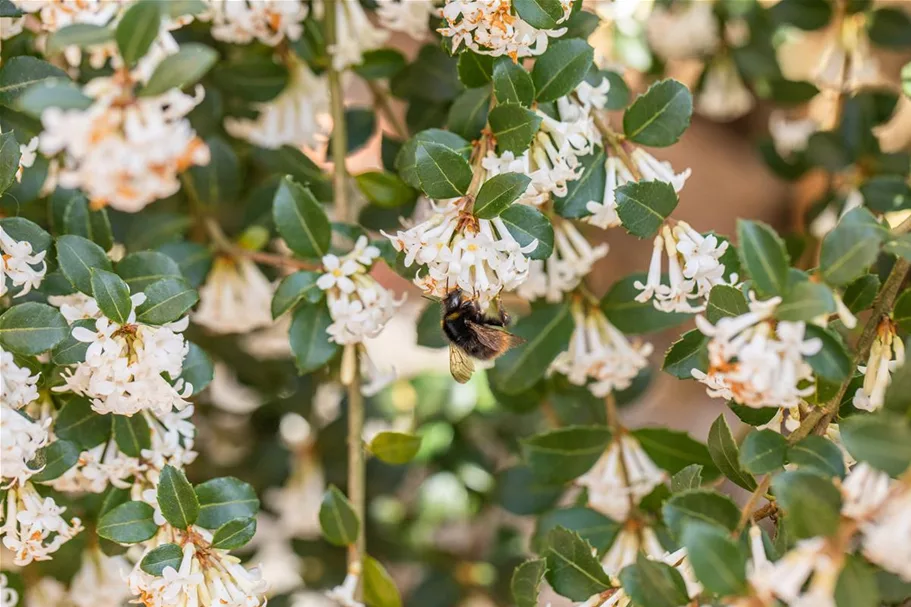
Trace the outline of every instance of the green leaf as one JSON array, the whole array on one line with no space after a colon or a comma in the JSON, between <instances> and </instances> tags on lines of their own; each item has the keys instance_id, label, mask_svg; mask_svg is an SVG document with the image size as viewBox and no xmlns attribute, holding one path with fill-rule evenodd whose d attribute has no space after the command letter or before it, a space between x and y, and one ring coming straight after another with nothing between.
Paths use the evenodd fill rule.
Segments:
<instances>
[{"instance_id":1,"label":"green leaf","mask_svg":"<svg viewBox=\"0 0 911 607\"><path fill-rule=\"evenodd\" d=\"M606 181L605 154L603 148L597 147L592 154L579 158L580 175L578 179L572 180L567 183L567 194L563 197L554 196L554 210L562 217L575 219L585 217L591 214L587 208L588 201L600 202L604 200Z\"/></svg>"},{"instance_id":2,"label":"green leaf","mask_svg":"<svg viewBox=\"0 0 911 607\"><path fill-rule=\"evenodd\" d=\"M207 387L214 377L214 364L211 359L205 351L194 343L189 343L189 350L183 362L182 372L179 379L192 386L192 395L194 396Z\"/></svg>"},{"instance_id":3,"label":"green leaf","mask_svg":"<svg viewBox=\"0 0 911 607\"><path fill-rule=\"evenodd\" d=\"M440 308L437 305L431 304L424 308L417 322L417 345L430 348L440 348L447 347L449 342L441 330Z\"/></svg>"},{"instance_id":4,"label":"green leaf","mask_svg":"<svg viewBox=\"0 0 911 607\"><path fill-rule=\"evenodd\" d=\"M73 23L51 33L46 42L46 54L50 56L62 52L69 47L85 48L106 43L114 39L114 31L108 27L87 23Z\"/></svg>"},{"instance_id":5,"label":"green leaf","mask_svg":"<svg viewBox=\"0 0 911 607\"><path fill-rule=\"evenodd\" d=\"M212 72L212 77L215 83L222 89L231 93L248 102L255 103L264 103L273 100L287 87L289 80L289 72L286 66L268 57L246 54L225 63L219 64Z\"/></svg>"},{"instance_id":6,"label":"green leaf","mask_svg":"<svg viewBox=\"0 0 911 607\"><path fill-rule=\"evenodd\" d=\"M421 188L421 183L416 166L416 153L418 144L422 141L426 142L437 143L455 151L467 161L470 156L472 145L462 137L452 132L436 129L428 129L418 133L401 147L395 159L395 168L401 178L414 188Z\"/></svg>"},{"instance_id":7,"label":"green leaf","mask_svg":"<svg viewBox=\"0 0 911 607\"><path fill-rule=\"evenodd\" d=\"M883 248L884 252L904 258L906 260L911 260L911 234L904 234L894 238L887 242Z\"/></svg>"},{"instance_id":8,"label":"green leaf","mask_svg":"<svg viewBox=\"0 0 911 607\"><path fill-rule=\"evenodd\" d=\"M519 320L512 330L514 334L526 340L525 344L511 349L505 354L497 359L495 367L488 372L489 380L500 391L507 394L517 394L529 389L541 379L556 356L564 350L573 329L573 321L568 305L544 305L535 308L531 314Z\"/></svg>"},{"instance_id":9,"label":"green leaf","mask_svg":"<svg viewBox=\"0 0 911 607\"><path fill-rule=\"evenodd\" d=\"M640 291L634 286L636 282L645 282L646 277L645 273L638 273L623 278L616 282L601 301L601 307L610 322L623 333L637 335L660 331L678 325L692 315L677 312L666 313L656 309L651 302L640 302L635 299Z\"/></svg>"},{"instance_id":10,"label":"green leaf","mask_svg":"<svg viewBox=\"0 0 911 607\"><path fill-rule=\"evenodd\" d=\"M154 510L152 506L140 501L130 501L119 505L109 511L100 518L96 530L97 534L104 539L123 544L134 544L151 539L158 532L158 526L153 521Z\"/></svg>"},{"instance_id":11,"label":"green leaf","mask_svg":"<svg viewBox=\"0 0 911 607\"><path fill-rule=\"evenodd\" d=\"M671 481L671 493L677 493L700 488L702 484L702 466L697 464L691 464L672 476Z\"/></svg>"},{"instance_id":12,"label":"green leaf","mask_svg":"<svg viewBox=\"0 0 911 607\"><path fill-rule=\"evenodd\" d=\"M483 87L474 89L469 89L462 93L453 103L449 110L447 121L447 125L450 130L463 137L474 140L479 138L487 122L491 99L490 87Z\"/></svg>"},{"instance_id":13,"label":"green leaf","mask_svg":"<svg viewBox=\"0 0 911 607\"><path fill-rule=\"evenodd\" d=\"M822 342L821 352L805 358L815 373L822 378L837 382L842 381L854 372L851 359L842 341L831 330L810 324L806 326L805 339L819 338Z\"/></svg>"},{"instance_id":14,"label":"green leaf","mask_svg":"<svg viewBox=\"0 0 911 607\"><path fill-rule=\"evenodd\" d=\"M414 190L399 177L391 172L371 171L355 176L355 181L359 189L369 201L383 207L399 207L414 202L418 193Z\"/></svg>"},{"instance_id":15,"label":"green leaf","mask_svg":"<svg viewBox=\"0 0 911 607\"><path fill-rule=\"evenodd\" d=\"M836 286L846 285L863 275L876 259L882 242L887 233L870 212L863 208L857 208L850 211L841 218L835 228L825 236L821 245L819 266L823 277L827 283Z\"/></svg>"},{"instance_id":16,"label":"green leaf","mask_svg":"<svg viewBox=\"0 0 911 607\"><path fill-rule=\"evenodd\" d=\"M905 332L911 332L911 290L907 290L900 295L896 302L893 312L893 319Z\"/></svg>"},{"instance_id":17,"label":"green leaf","mask_svg":"<svg viewBox=\"0 0 911 607\"><path fill-rule=\"evenodd\" d=\"M159 63L146 85L140 89L139 96L157 96L175 88L182 88L195 84L213 67L218 59L218 53L213 49L202 44L194 43L182 44L177 53L169 55Z\"/></svg>"},{"instance_id":18,"label":"green leaf","mask_svg":"<svg viewBox=\"0 0 911 607\"><path fill-rule=\"evenodd\" d=\"M12 133L2 133L0 136L0 193L4 192L15 180L16 174L19 168L20 154L19 144Z\"/></svg>"},{"instance_id":19,"label":"green leaf","mask_svg":"<svg viewBox=\"0 0 911 607\"><path fill-rule=\"evenodd\" d=\"M886 390L885 397L884 407L887 411L891 411L903 415L907 414L911 408L911 365L904 363L897 369L892 372L892 378ZM901 339L897 335L894 339Z\"/></svg>"},{"instance_id":20,"label":"green leaf","mask_svg":"<svg viewBox=\"0 0 911 607\"><path fill-rule=\"evenodd\" d=\"M295 311L289 333L290 344L299 374L312 372L325 366L336 354L340 349L339 344L329 340L326 332L332 321L327 305L304 305Z\"/></svg>"},{"instance_id":21,"label":"green leaf","mask_svg":"<svg viewBox=\"0 0 911 607\"><path fill-rule=\"evenodd\" d=\"M58 238L56 243L58 264L66 278L80 291L90 296L92 295L92 270L99 270L112 271L112 266L103 249L93 242L80 236L70 235L65 235Z\"/></svg>"},{"instance_id":22,"label":"green leaf","mask_svg":"<svg viewBox=\"0 0 911 607\"><path fill-rule=\"evenodd\" d=\"M63 225L65 233L82 236L96 243L105 251L110 249L114 243L112 229L106 208L95 211L90 209L87 198L77 191L58 189L52 196L51 201L53 205L55 197L65 192L69 192L65 204L65 210L63 214Z\"/></svg>"},{"instance_id":23,"label":"green leaf","mask_svg":"<svg viewBox=\"0 0 911 607\"><path fill-rule=\"evenodd\" d=\"M323 537L332 544L338 546L348 546L356 542L361 524L351 504L343 493L335 485L330 485L323 497L319 513L319 519Z\"/></svg>"},{"instance_id":24,"label":"green leaf","mask_svg":"<svg viewBox=\"0 0 911 607\"><path fill-rule=\"evenodd\" d=\"M31 56L15 56L4 59L3 65L0 69L0 105L12 107L23 94L26 89L36 84L49 79L58 79L69 82L68 74L59 68L47 62Z\"/></svg>"},{"instance_id":25,"label":"green leaf","mask_svg":"<svg viewBox=\"0 0 911 607\"><path fill-rule=\"evenodd\" d=\"M908 48L911 44L911 19L904 11L899 8L884 7L870 12L867 32L871 41L876 45L880 47L900 49Z\"/></svg>"},{"instance_id":26,"label":"green leaf","mask_svg":"<svg viewBox=\"0 0 911 607\"><path fill-rule=\"evenodd\" d=\"M769 423L781 410L777 407L768 407L754 408L738 404L733 401L728 401L728 406L742 422L752 426L760 426Z\"/></svg>"},{"instance_id":27,"label":"green leaf","mask_svg":"<svg viewBox=\"0 0 911 607\"><path fill-rule=\"evenodd\" d=\"M884 213L906 209L911 203L911 189L901 175L876 175L864 182L860 187L860 192L863 196L865 205L872 210Z\"/></svg>"},{"instance_id":28,"label":"green leaf","mask_svg":"<svg viewBox=\"0 0 911 607\"><path fill-rule=\"evenodd\" d=\"M688 596L685 583L680 573L674 568L664 563L650 560L640 552L636 558L636 562L624 568L620 573L619 577L624 590L637 605L647 605L651 607L678 607L688 602Z\"/></svg>"},{"instance_id":29,"label":"green leaf","mask_svg":"<svg viewBox=\"0 0 911 607\"><path fill-rule=\"evenodd\" d=\"M681 538L684 528L693 521L716 524L733 531L738 523L740 516L740 511L736 504L727 496L710 489L701 489L697 488L675 494L665 503L662 509L662 515L669 529L674 537Z\"/></svg>"},{"instance_id":30,"label":"green leaf","mask_svg":"<svg viewBox=\"0 0 911 607\"><path fill-rule=\"evenodd\" d=\"M11 0L0 0L0 17L20 17L24 15L23 11L18 8Z\"/></svg>"},{"instance_id":31,"label":"green leaf","mask_svg":"<svg viewBox=\"0 0 911 607\"><path fill-rule=\"evenodd\" d=\"M103 270L92 270L91 278L92 293L101 311L105 316L119 324L126 324L132 310L132 303L130 299L130 287L117 274Z\"/></svg>"},{"instance_id":32,"label":"green leaf","mask_svg":"<svg viewBox=\"0 0 911 607\"><path fill-rule=\"evenodd\" d=\"M540 29L548 30L557 28L559 23L563 20L564 14L563 6L559 0L514 0L513 5L520 18L534 27Z\"/></svg>"},{"instance_id":33,"label":"green leaf","mask_svg":"<svg viewBox=\"0 0 911 607\"><path fill-rule=\"evenodd\" d=\"M780 507L784 511L786 528L798 539L832 535L837 531L840 518L841 494L831 481L808 470L794 470L780 473L772 480L772 488Z\"/></svg>"},{"instance_id":34,"label":"green leaf","mask_svg":"<svg viewBox=\"0 0 911 607\"><path fill-rule=\"evenodd\" d=\"M690 437L687 433L663 428L641 428L631 432L632 436L638 440L643 448L656 465L672 474L676 473L691 464L701 464L704 468L704 475L709 480L717 477L719 471L713 462L706 446Z\"/></svg>"},{"instance_id":35,"label":"green leaf","mask_svg":"<svg viewBox=\"0 0 911 607\"><path fill-rule=\"evenodd\" d=\"M714 463L718 466L722 473L736 484L750 491L756 488L755 479L742 468L739 450L727 422L722 413L715 421L710 428L708 438L708 450Z\"/></svg>"},{"instance_id":36,"label":"green leaf","mask_svg":"<svg viewBox=\"0 0 911 607\"><path fill-rule=\"evenodd\" d=\"M318 258L328 253L331 239L331 232L328 218L324 210L308 188L301 186L286 175L281 182L276 192L273 204L273 217L277 230L294 253L305 258Z\"/></svg>"},{"instance_id":37,"label":"green leaf","mask_svg":"<svg viewBox=\"0 0 911 607\"><path fill-rule=\"evenodd\" d=\"M645 181L628 183L615 189L617 205L617 212L625 229L630 233L640 238L648 238L653 237L665 220L677 206L678 198L673 186L662 181Z\"/></svg>"},{"instance_id":38,"label":"green leaf","mask_svg":"<svg viewBox=\"0 0 911 607\"><path fill-rule=\"evenodd\" d=\"M125 63L129 66L135 65L146 53L159 34L161 25L161 3L155 0L140 0L127 9L121 18L116 28L115 37L119 51Z\"/></svg>"},{"instance_id":39,"label":"green leaf","mask_svg":"<svg viewBox=\"0 0 911 607\"><path fill-rule=\"evenodd\" d=\"M254 536L256 531L257 523L256 519L252 517L246 517L232 520L219 527L214 534L211 547L226 550L232 550L240 548L247 544Z\"/></svg>"},{"instance_id":40,"label":"green leaf","mask_svg":"<svg viewBox=\"0 0 911 607\"><path fill-rule=\"evenodd\" d=\"M749 274L757 291L763 295L780 295L786 292L789 260L783 241L772 228L762 222L737 219L737 232L739 243L738 251L741 264Z\"/></svg>"},{"instance_id":41,"label":"green leaf","mask_svg":"<svg viewBox=\"0 0 911 607\"><path fill-rule=\"evenodd\" d=\"M407 60L402 53L394 49L386 48L377 49L363 52L363 60L361 64L353 67L353 70L361 77L368 80L373 80L388 79L393 77L401 71L407 64Z\"/></svg>"},{"instance_id":42,"label":"green leaf","mask_svg":"<svg viewBox=\"0 0 911 607\"><path fill-rule=\"evenodd\" d=\"M536 92L536 101L543 103L554 101L572 92L585 77L593 63L594 51L583 39L563 39L551 43L545 52L536 59L532 72L532 78Z\"/></svg>"},{"instance_id":43,"label":"green leaf","mask_svg":"<svg viewBox=\"0 0 911 607\"><path fill-rule=\"evenodd\" d=\"M374 437L369 446L369 451L384 462L395 465L405 464L413 459L420 449L422 440L420 436L397 432L381 432Z\"/></svg>"},{"instance_id":44,"label":"green leaf","mask_svg":"<svg viewBox=\"0 0 911 607\"><path fill-rule=\"evenodd\" d=\"M232 477L223 477L209 480L194 487L199 506L199 515L196 524L201 527L208 529L218 529L228 522L237 519L254 517L259 510L259 500L256 495L255 491L251 485Z\"/></svg>"},{"instance_id":45,"label":"green leaf","mask_svg":"<svg viewBox=\"0 0 911 607\"><path fill-rule=\"evenodd\" d=\"M14 109L39 120L44 110L52 107L67 110L87 110L92 104L92 98L84 94L75 84L68 80L46 79L30 84L23 90L17 90L15 100Z\"/></svg>"},{"instance_id":46,"label":"green leaf","mask_svg":"<svg viewBox=\"0 0 911 607\"><path fill-rule=\"evenodd\" d=\"M310 271L299 271L285 277L278 286L273 297L271 308L273 318L276 319L303 301L313 304L319 303L323 298L325 294L315 283L321 274Z\"/></svg>"},{"instance_id":47,"label":"green leaf","mask_svg":"<svg viewBox=\"0 0 911 607\"><path fill-rule=\"evenodd\" d=\"M17 241L26 241L31 244L33 253L37 253L49 249L53 242L52 237L43 229L31 221L20 217L8 217L0 219L0 227L12 238Z\"/></svg>"},{"instance_id":48,"label":"green leaf","mask_svg":"<svg viewBox=\"0 0 911 607\"><path fill-rule=\"evenodd\" d=\"M108 414L103 415L93 411L90 400L73 394L58 413L54 426L54 432L59 437L75 444L84 450L90 449L107 441L111 435L112 429L112 415Z\"/></svg>"},{"instance_id":49,"label":"green leaf","mask_svg":"<svg viewBox=\"0 0 911 607\"><path fill-rule=\"evenodd\" d=\"M563 494L565 489L561 486L546 485L538 480L527 466L517 465L505 469L498 474L495 493L496 503L511 513L522 516L540 513L551 508Z\"/></svg>"},{"instance_id":50,"label":"green leaf","mask_svg":"<svg viewBox=\"0 0 911 607\"><path fill-rule=\"evenodd\" d=\"M126 256L117 264L115 269L117 274L124 279L132 292L142 292L152 284L165 278L180 279L184 277L177 262L166 254L154 251L140 251Z\"/></svg>"},{"instance_id":51,"label":"green leaf","mask_svg":"<svg viewBox=\"0 0 911 607\"><path fill-rule=\"evenodd\" d=\"M0 317L0 344L3 348L23 356L34 356L52 349L69 335L69 327L65 319L56 308L36 302L25 302L8 309Z\"/></svg>"},{"instance_id":52,"label":"green leaf","mask_svg":"<svg viewBox=\"0 0 911 607\"><path fill-rule=\"evenodd\" d=\"M208 164L191 166L184 176L185 189L191 198L195 197L203 206L207 205L213 207L233 202L240 197L243 176L242 167L232 147L222 138L218 136L211 136L206 139L206 144L209 149L210 158Z\"/></svg>"},{"instance_id":53,"label":"green leaf","mask_svg":"<svg viewBox=\"0 0 911 607\"><path fill-rule=\"evenodd\" d=\"M754 430L747 435L741 445L739 458L740 464L745 470L753 474L761 474L773 472L784 466L788 449L788 442L782 435L772 430L765 429L763 430Z\"/></svg>"},{"instance_id":54,"label":"green leaf","mask_svg":"<svg viewBox=\"0 0 911 607\"><path fill-rule=\"evenodd\" d=\"M786 292L775 311L776 319L787 321L809 321L819 316L835 313L835 302L831 288L821 284L806 281L797 283Z\"/></svg>"},{"instance_id":55,"label":"green leaf","mask_svg":"<svg viewBox=\"0 0 911 607\"><path fill-rule=\"evenodd\" d=\"M546 560L548 581L556 592L574 601L583 601L595 594L608 590L611 586L610 580L598 561L592 554L591 546L576 533L561 527L557 527L548 533L545 547L542 553Z\"/></svg>"},{"instance_id":56,"label":"green leaf","mask_svg":"<svg viewBox=\"0 0 911 607\"><path fill-rule=\"evenodd\" d=\"M459 79L466 87L475 88L482 87L488 84L491 80L493 69L494 58L487 55L480 55L467 50L460 53L457 67Z\"/></svg>"},{"instance_id":57,"label":"green leaf","mask_svg":"<svg viewBox=\"0 0 911 607\"><path fill-rule=\"evenodd\" d=\"M717 323L720 318L738 316L749 312L749 307L746 298L740 290L728 285L716 285L711 289L707 305L706 314L707 319L712 323Z\"/></svg>"},{"instance_id":58,"label":"green leaf","mask_svg":"<svg viewBox=\"0 0 911 607\"><path fill-rule=\"evenodd\" d=\"M535 91L534 84L530 75L522 66L514 62L508 57L500 57L495 62L493 72L493 90L499 104L516 103L529 107L534 101ZM533 2L536 0L522 0L526 2ZM559 0L552 0L558 5Z\"/></svg>"},{"instance_id":59,"label":"green leaf","mask_svg":"<svg viewBox=\"0 0 911 607\"><path fill-rule=\"evenodd\" d=\"M58 478L75 465L79 459L80 451L79 447L73 443L65 440L58 439L39 451L34 461L29 463L29 467L33 469L41 468L41 470L30 477L30 481L37 483L47 482Z\"/></svg>"},{"instance_id":60,"label":"green leaf","mask_svg":"<svg viewBox=\"0 0 911 607\"><path fill-rule=\"evenodd\" d=\"M522 248L537 240L537 246L525 255L531 259L543 260L549 258L553 251L554 236L553 227L547 216L537 209L526 205L513 205L501 212L499 217L506 226L509 232Z\"/></svg>"},{"instance_id":61,"label":"green leaf","mask_svg":"<svg viewBox=\"0 0 911 607\"><path fill-rule=\"evenodd\" d=\"M401 597L394 581L380 562L366 554L363 561L364 601L368 607L402 607Z\"/></svg>"},{"instance_id":62,"label":"green leaf","mask_svg":"<svg viewBox=\"0 0 911 607\"><path fill-rule=\"evenodd\" d=\"M604 554L613 543L622 528L621 524L594 510L584 507L574 507L551 511L539 517L532 541L532 547L535 552L541 553L545 544L547 534L553 529L559 526L579 534L581 538L597 549L599 555Z\"/></svg>"},{"instance_id":63,"label":"green leaf","mask_svg":"<svg viewBox=\"0 0 911 607\"><path fill-rule=\"evenodd\" d=\"M685 130L689 127L693 109L693 98L687 87L675 80L667 79L658 82L650 86L646 93L640 95L626 111L623 117L623 129L627 138L639 144L657 147L664 147L676 143Z\"/></svg>"},{"instance_id":64,"label":"green leaf","mask_svg":"<svg viewBox=\"0 0 911 607\"><path fill-rule=\"evenodd\" d=\"M149 551L142 559L140 563L140 568L150 575L161 577L165 568L170 567L176 571L179 569L183 556L183 552L180 546L172 543L167 543L158 546Z\"/></svg>"},{"instance_id":65,"label":"green leaf","mask_svg":"<svg viewBox=\"0 0 911 607\"><path fill-rule=\"evenodd\" d=\"M862 276L847 286L842 295L843 302L850 311L855 314L871 306L879 290L881 284L879 278L874 274L867 274Z\"/></svg>"},{"instance_id":66,"label":"green leaf","mask_svg":"<svg viewBox=\"0 0 911 607\"><path fill-rule=\"evenodd\" d=\"M821 436L812 435L805 438L794 445L789 447L787 453L787 462L798 465L802 469L816 470L826 476L843 478L846 472L843 457L840 448L829 440Z\"/></svg>"},{"instance_id":67,"label":"green leaf","mask_svg":"<svg viewBox=\"0 0 911 607\"><path fill-rule=\"evenodd\" d=\"M536 435L521 441L525 458L536 477L547 483L554 484L566 483L580 476L594 465L605 451L610 443L611 433L607 427L597 426L576 426L559 429Z\"/></svg>"},{"instance_id":68,"label":"green leaf","mask_svg":"<svg viewBox=\"0 0 911 607\"><path fill-rule=\"evenodd\" d=\"M144 291L147 300L137 308L137 320L142 323L153 325L162 325L181 319L199 300L199 296L196 290L191 288L183 279L166 278L151 284Z\"/></svg>"},{"instance_id":69,"label":"green leaf","mask_svg":"<svg viewBox=\"0 0 911 607\"><path fill-rule=\"evenodd\" d=\"M545 559L531 559L522 563L514 570L511 582L511 589L513 598L517 607L538 607L538 599L540 590L547 568Z\"/></svg>"},{"instance_id":70,"label":"green leaf","mask_svg":"<svg viewBox=\"0 0 911 607\"><path fill-rule=\"evenodd\" d=\"M497 151L502 154L504 152L511 152L518 156L524 153L528 149L540 127L542 119L537 113L516 103L499 104L490 111L488 118L490 128L497 143Z\"/></svg>"},{"instance_id":71,"label":"green leaf","mask_svg":"<svg viewBox=\"0 0 911 607\"><path fill-rule=\"evenodd\" d=\"M177 263L181 273L192 287L198 288L205 282L213 263L213 255L211 250L207 247L198 243L181 241L166 243L158 247L158 251L166 255ZM127 276L118 265L118 272L130 285L132 276ZM150 283L158 279L150 277Z\"/></svg>"},{"instance_id":72,"label":"green leaf","mask_svg":"<svg viewBox=\"0 0 911 607\"><path fill-rule=\"evenodd\" d=\"M844 420L839 424L842 440L846 449L853 457L887 473L891 476L898 476L905 472L911 463L911 428L907 419L887 412L883 412L876 415L855 415Z\"/></svg>"},{"instance_id":73,"label":"green leaf","mask_svg":"<svg viewBox=\"0 0 911 607\"><path fill-rule=\"evenodd\" d=\"M531 181L529 176L518 173L505 173L490 177L481 187L474 204L474 215L481 219L491 219L498 216L524 193Z\"/></svg>"},{"instance_id":74,"label":"green leaf","mask_svg":"<svg viewBox=\"0 0 911 607\"><path fill-rule=\"evenodd\" d=\"M118 447L125 455L136 458L141 457L142 450L152 449L151 431L148 423L143 415L138 414L133 416L113 415L113 436Z\"/></svg>"},{"instance_id":75,"label":"green leaf","mask_svg":"<svg viewBox=\"0 0 911 607\"><path fill-rule=\"evenodd\" d=\"M717 526L697 521L691 521L683 528L682 541L687 550L687 556L696 576L709 592L721 595L730 595L743 594L746 589L746 566L747 556L741 546L733 540L727 531Z\"/></svg>"},{"instance_id":76,"label":"green leaf","mask_svg":"<svg viewBox=\"0 0 911 607\"><path fill-rule=\"evenodd\" d=\"M456 151L442 144L422 140L417 143L415 154L415 168L423 191L430 197L436 199L452 198L465 194L472 179L472 170L467 160Z\"/></svg>"},{"instance_id":77,"label":"green leaf","mask_svg":"<svg viewBox=\"0 0 911 607\"><path fill-rule=\"evenodd\" d=\"M677 341L672 344L665 356L662 370L679 379L691 379L693 368L705 372L709 366L707 346L709 339L698 330L694 329L687 332Z\"/></svg>"},{"instance_id":78,"label":"green leaf","mask_svg":"<svg viewBox=\"0 0 911 607\"><path fill-rule=\"evenodd\" d=\"M51 362L57 365L65 365L76 364L84 361L86 356L89 344L78 340L72 335L72 329L78 327L85 328L94 332L96 324L96 319L82 319L74 322L70 325L70 331L64 340L55 346L51 353Z\"/></svg>"},{"instance_id":79,"label":"green leaf","mask_svg":"<svg viewBox=\"0 0 911 607\"><path fill-rule=\"evenodd\" d=\"M176 528L185 529L197 521L200 511L200 503L192 486L187 479L183 471L177 469L170 465L165 465L161 472L157 493L157 501L163 517Z\"/></svg>"},{"instance_id":80,"label":"green leaf","mask_svg":"<svg viewBox=\"0 0 911 607\"><path fill-rule=\"evenodd\" d=\"M846 554L846 561L839 574L834 593L836 607L879 607L881 603L879 589L875 572L871 566L858 556Z\"/></svg>"},{"instance_id":81,"label":"green leaf","mask_svg":"<svg viewBox=\"0 0 911 607\"><path fill-rule=\"evenodd\" d=\"M827 0L783 0L770 8L770 15L774 21L780 24L787 24L805 30L814 30L822 28L831 21L833 9Z\"/></svg>"}]
</instances>

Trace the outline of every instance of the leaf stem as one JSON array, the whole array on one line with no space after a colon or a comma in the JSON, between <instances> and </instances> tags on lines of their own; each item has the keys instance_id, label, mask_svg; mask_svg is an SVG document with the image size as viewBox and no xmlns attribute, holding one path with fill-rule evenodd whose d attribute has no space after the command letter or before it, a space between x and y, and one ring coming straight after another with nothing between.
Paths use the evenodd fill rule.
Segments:
<instances>
[{"instance_id":1,"label":"leaf stem","mask_svg":"<svg viewBox=\"0 0 911 607\"><path fill-rule=\"evenodd\" d=\"M603 139L623 162L634 176L637 181L642 180L642 175L638 168L623 145L624 137L620 134L614 131L604 119L602 114L597 112L592 112L593 121L597 129L601 134Z\"/></svg>"},{"instance_id":2,"label":"leaf stem","mask_svg":"<svg viewBox=\"0 0 911 607\"><path fill-rule=\"evenodd\" d=\"M246 249L235 244L226 236L217 222L212 218L205 218L203 221L207 234L217 250L232 256L247 258L255 262L276 267L289 268L299 270L318 270L320 265L277 254Z\"/></svg>"},{"instance_id":3,"label":"leaf stem","mask_svg":"<svg viewBox=\"0 0 911 607\"><path fill-rule=\"evenodd\" d=\"M374 104L386 120L396 136L403 141L408 139L409 134L407 128L401 123L390 102L389 92L375 81L371 80L366 80L374 99Z\"/></svg>"}]
</instances>

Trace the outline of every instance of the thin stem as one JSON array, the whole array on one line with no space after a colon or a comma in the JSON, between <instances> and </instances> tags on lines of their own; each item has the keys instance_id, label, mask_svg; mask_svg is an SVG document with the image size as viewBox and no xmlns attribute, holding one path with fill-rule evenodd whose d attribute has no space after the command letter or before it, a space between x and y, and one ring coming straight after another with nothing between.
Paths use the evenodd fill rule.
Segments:
<instances>
[{"instance_id":1,"label":"thin stem","mask_svg":"<svg viewBox=\"0 0 911 607\"><path fill-rule=\"evenodd\" d=\"M616 155L620 158L630 171L637 181L642 179L642 175L638 168L623 145L623 136L615 132L598 112L593 112L592 115L594 123L597 129L601 134L605 142L609 145Z\"/></svg>"},{"instance_id":2,"label":"thin stem","mask_svg":"<svg viewBox=\"0 0 911 607\"><path fill-rule=\"evenodd\" d=\"M212 218L205 218L203 222L210 241L214 244L216 249L231 256L240 257L245 257L255 262L271 266L301 270L318 270L320 265L277 254L260 251L255 251L239 247L226 236L217 222Z\"/></svg>"},{"instance_id":3,"label":"thin stem","mask_svg":"<svg viewBox=\"0 0 911 607\"><path fill-rule=\"evenodd\" d=\"M330 64L328 75L332 119L333 127L330 148L332 152L336 217L337 221L346 221L350 219L351 210L349 206L347 187L347 175L345 163L347 152L347 131L344 110L344 99L341 84L341 74ZM326 4L325 22L327 45L330 49L337 44L336 19L336 12L340 6L339 0L329 0Z\"/></svg>"},{"instance_id":4,"label":"thin stem","mask_svg":"<svg viewBox=\"0 0 911 607\"><path fill-rule=\"evenodd\" d=\"M390 102L389 93L380 85L376 81L368 80L367 83L374 98L375 105L391 127L393 131L398 138L403 140L408 139L408 132L406 127L401 123Z\"/></svg>"},{"instance_id":5,"label":"thin stem","mask_svg":"<svg viewBox=\"0 0 911 607\"><path fill-rule=\"evenodd\" d=\"M748 521L752 518L751 514L758 500L766 493L770 486L771 482L771 474L767 474L756 489L750 496L742 509L740 518L734 533L736 536L744 529Z\"/></svg>"}]
</instances>

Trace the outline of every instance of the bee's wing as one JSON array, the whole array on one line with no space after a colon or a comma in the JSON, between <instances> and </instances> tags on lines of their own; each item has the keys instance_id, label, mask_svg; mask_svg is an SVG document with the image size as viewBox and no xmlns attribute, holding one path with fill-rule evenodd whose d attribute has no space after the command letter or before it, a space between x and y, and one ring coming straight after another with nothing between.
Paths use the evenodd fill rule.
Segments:
<instances>
[{"instance_id":1,"label":"bee's wing","mask_svg":"<svg viewBox=\"0 0 911 607\"><path fill-rule=\"evenodd\" d=\"M474 363L468 355L454 344L450 344L450 370L453 377L456 381L463 384L468 382L474 371Z\"/></svg>"},{"instance_id":2,"label":"bee's wing","mask_svg":"<svg viewBox=\"0 0 911 607\"><path fill-rule=\"evenodd\" d=\"M526 343L524 339L518 336L512 334L502 328L497 326L475 323L469 323L469 327L477 338L484 346L501 354L510 348Z\"/></svg>"}]
</instances>

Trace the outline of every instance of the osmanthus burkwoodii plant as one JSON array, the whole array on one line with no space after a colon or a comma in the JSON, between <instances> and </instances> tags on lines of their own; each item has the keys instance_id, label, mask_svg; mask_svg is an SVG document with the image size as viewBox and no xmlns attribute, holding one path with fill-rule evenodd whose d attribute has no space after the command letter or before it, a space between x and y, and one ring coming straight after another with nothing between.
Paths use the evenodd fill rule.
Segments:
<instances>
[{"instance_id":1,"label":"osmanthus burkwoodii plant","mask_svg":"<svg viewBox=\"0 0 911 607\"><path fill-rule=\"evenodd\" d=\"M2 605L89 607L346 606L501 604L535 607L560 596L585 606L878 607L911 598L911 366L905 364L905 341L911 329L908 100L879 65L880 50L911 47L911 19L901 4L882 7L866 0L591 0L0 0L0 404ZM660 159L688 130L694 111L712 120L733 121L761 106L774 108L756 149L779 177L796 182L811 174L822 186L788 234L744 217L728 236L673 216L692 169ZM617 410L642 396L657 371L650 334L675 328L681 335L664 355L661 373L700 384L742 422L735 432L721 414L703 443L672 427L625 427ZM458 288L477 321L517 335L463 385L449 378L440 304ZM607 286L590 279L612 229L654 244L641 269Z\"/></svg>"}]
</instances>

